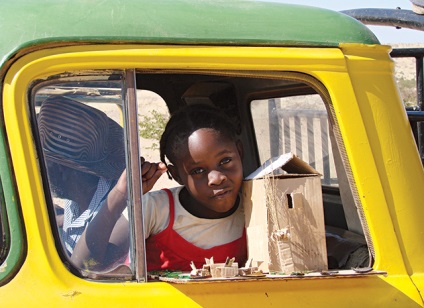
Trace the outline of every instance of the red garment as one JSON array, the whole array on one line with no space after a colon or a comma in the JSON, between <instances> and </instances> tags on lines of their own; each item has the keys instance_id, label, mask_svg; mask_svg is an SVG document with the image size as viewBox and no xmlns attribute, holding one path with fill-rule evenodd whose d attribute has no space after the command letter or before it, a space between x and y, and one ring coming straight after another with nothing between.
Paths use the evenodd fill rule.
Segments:
<instances>
[{"instance_id":1,"label":"red garment","mask_svg":"<svg viewBox=\"0 0 424 308\"><path fill-rule=\"evenodd\" d=\"M240 238L226 244L206 249L199 248L186 240L173 229L175 213L174 204L174 199L172 194L169 189L164 189L168 195L170 203L170 219L169 224L166 229L157 234L146 239L147 271L158 270L172 270L191 271L190 264L192 260L197 268L201 268L205 262L205 258L209 258L213 257L215 263L221 262L225 262L227 257L235 257L235 262L242 264L246 263L247 257L246 230L244 229L243 234Z\"/></svg>"}]
</instances>

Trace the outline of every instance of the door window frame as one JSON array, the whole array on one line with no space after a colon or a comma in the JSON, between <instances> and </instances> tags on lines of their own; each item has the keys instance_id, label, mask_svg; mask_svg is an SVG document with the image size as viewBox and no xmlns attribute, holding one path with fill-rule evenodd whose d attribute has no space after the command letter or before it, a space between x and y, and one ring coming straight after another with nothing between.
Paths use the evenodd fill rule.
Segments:
<instances>
[{"instance_id":1,"label":"door window frame","mask_svg":"<svg viewBox=\"0 0 424 308\"><path fill-rule=\"evenodd\" d=\"M39 175L39 167L28 123L30 116L28 112L28 105L26 93L32 82L39 79L46 79L54 75L63 74L67 72L104 71L119 69L128 69L128 79L137 70L151 70L155 69L167 71L217 73L232 72L228 74L241 76L249 73L270 70L278 77L278 72L283 71L296 63L301 57L282 63L281 59L287 56L280 52L282 48L265 47L182 47L145 46L123 45L95 45L91 46L77 46L61 47L37 51L18 60L16 66L12 66L5 78L11 86L4 94L12 103L5 105L5 114L11 123L5 125L11 130L17 129L19 137L23 142L16 143L14 150L19 154L14 159L25 163L17 174L17 180L22 187L27 187L28 198L38 202L28 202L26 206L32 206L37 203L41 205L37 214L42 221L47 221L46 203ZM134 153L130 154L132 178L141 179L140 172L139 156ZM320 58L323 54L343 61L343 53L338 49L320 49ZM137 280L145 281L145 268L139 263ZM44 233L47 235L50 227L47 223L43 226L33 223L32 228L45 228ZM313 49L297 50L298 53L312 54ZM234 52L252 56L238 57L232 57ZM305 64L303 69L305 73L312 73ZM185 49L192 51L191 56L187 58ZM251 59L255 54L256 64L252 66ZM222 48L220 55L216 56L216 48ZM136 122L130 126L139 129ZM299 66L298 72L302 74L302 67ZM53 258L52 263L59 261ZM264 74L265 78L272 74ZM130 194L139 194L133 191ZM137 259L142 258L138 254Z\"/></svg>"}]
</instances>

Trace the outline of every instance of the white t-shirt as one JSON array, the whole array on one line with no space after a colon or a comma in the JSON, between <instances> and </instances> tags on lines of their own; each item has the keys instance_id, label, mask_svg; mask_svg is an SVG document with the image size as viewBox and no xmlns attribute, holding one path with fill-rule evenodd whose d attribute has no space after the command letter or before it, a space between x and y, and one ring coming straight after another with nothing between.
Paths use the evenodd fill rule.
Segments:
<instances>
[{"instance_id":1,"label":"white t-shirt","mask_svg":"<svg viewBox=\"0 0 424 308\"><path fill-rule=\"evenodd\" d=\"M179 200L179 194L183 186L169 188L174 198L175 219L173 229L186 240L198 247L206 249L231 242L241 237L243 232L245 223L244 218L244 212L241 203L235 212L228 217L216 219L207 219L194 216L184 209ZM167 193L163 190L159 190L150 192L144 195L142 199L145 234L146 238L152 235L157 234L165 229L169 223L169 213L170 205Z\"/></svg>"}]
</instances>

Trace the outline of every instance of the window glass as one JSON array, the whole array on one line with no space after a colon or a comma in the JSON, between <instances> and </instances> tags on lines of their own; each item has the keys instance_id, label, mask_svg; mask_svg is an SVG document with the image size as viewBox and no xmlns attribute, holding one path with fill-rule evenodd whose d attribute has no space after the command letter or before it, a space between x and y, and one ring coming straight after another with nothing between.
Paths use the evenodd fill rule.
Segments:
<instances>
[{"instance_id":1,"label":"window glass","mask_svg":"<svg viewBox=\"0 0 424 308\"><path fill-rule=\"evenodd\" d=\"M120 200L124 209L112 231L106 251L102 251L97 248L97 240L84 233L88 226L106 203L112 204L111 193L126 167L124 118L123 114L125 86L120 75L62 78L41 83L34 88L33 92L39 137L47 175L46 179L51 199L48 203L52 207L50 211L55 217L60 245L63 249L63 254L84 275L90 276L99 272L112 272L121 265L126 265L131 268L128 255L130 243L127 203L127 199ZM77 244L84 238L87 249L80 250ZM121 232L129 235L117 238L112 235ZM85 257L88 252L90 257Z\"/></svg>"},{"instance_id":2,"label":"window glass","mask_svg":"<svg viewBox=\"0 0 424 308\"><path fill-rule=\"evenodd\" d=\"M273 94L270 98L257 99L251 102L251 113L261 164L270 158L291 152L310 165L322 175L321 179L328 262L328 268L350 268L351 264L366 266L370 261L363 230L358 213L358 206L354 200L352 190L347 178L347 169L342 162L339 150L343 148L343 144L337 144L335 136L336 126L325 106L331 102L324 102L321 95L304 85L298 85L295 94L283 88L277 95ZM356 248L351 251L340 248L339 241L345 241Z\"/></svg>"},{"instance_id":3,"label":"window glass","mask_svg":"<svg viewBox=\"0 0 424 308\"><path fill-rule=\"evenodd\" d=\"M261 145L259 148L259 155L262 163L271 157L279 156L284 153L292 152L310 165L323 175L322 180L322 185L336 185L338 184L336 171L330 139L328 124L328 115L321 97L317 94L308 94L306 95L301 95L260 100L253 100L251 106L252 116L255 129L256 139L261 141Z\"/></svg>"}]
</instances>

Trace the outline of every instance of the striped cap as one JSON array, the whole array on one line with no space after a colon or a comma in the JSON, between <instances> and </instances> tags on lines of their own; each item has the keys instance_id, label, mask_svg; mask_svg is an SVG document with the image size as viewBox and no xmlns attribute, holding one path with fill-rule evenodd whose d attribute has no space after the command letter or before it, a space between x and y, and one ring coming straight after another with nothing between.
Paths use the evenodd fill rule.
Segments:
<instances>
[{"instance_id":1,"label":"striped cap","mask_svg":"<svg viewBox=\"0 0 424 308\"><path fill-rule=\"evenodd\" d=\"M125 168L125 154L123 128L107 116L102 111L63 96L53 96L46 99L42 104L38 117L38 122L41 142L43 147L45 157L50 160L69 167L85 172L109 179L115 179L119 177Z\"/></svg>"}]
</instances>

